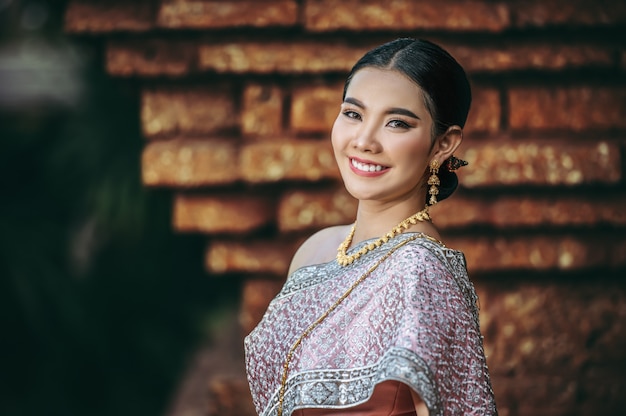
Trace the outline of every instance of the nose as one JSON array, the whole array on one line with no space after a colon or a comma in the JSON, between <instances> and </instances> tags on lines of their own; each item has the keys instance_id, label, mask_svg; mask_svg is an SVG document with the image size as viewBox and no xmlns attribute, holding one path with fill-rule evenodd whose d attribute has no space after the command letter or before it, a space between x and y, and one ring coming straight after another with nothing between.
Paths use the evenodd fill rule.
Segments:
<instances>
[{"instance_id":1,"label":"nose","mask_svg":"<svg viewBox=\"0 0 626 416\"><path fill-rule=\"evenodd\" d=\"M354 136L352 144L354 148L362 152L377 153L381 151L382 147L378 139L377 130L375 126L362 123L361 128L357 130L356 135Z\"/></svg>"}]
</instances>

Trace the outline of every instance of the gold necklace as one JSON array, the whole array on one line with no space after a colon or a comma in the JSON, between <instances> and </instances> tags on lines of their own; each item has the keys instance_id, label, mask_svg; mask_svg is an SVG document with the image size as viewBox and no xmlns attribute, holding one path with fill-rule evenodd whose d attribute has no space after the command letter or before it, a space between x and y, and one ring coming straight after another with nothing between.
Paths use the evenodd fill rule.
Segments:
<instances>
[{"instance_id":1,"label":"gold necklace","mask_svg":"<svg viewBox=\"0 0 626 416\"><path fill-rule=\"evenodd\" d=\"M352 241L355 232L356 222L352 227L350 232L344 241L340 244L336 258L339 265L344 266L351 264L365 254L374 249L380 246L418 222L426 221L430 221L429 208L427 205L424 209L407 218L401 222L390 231L375 241L364 246L357 252L347 256L347 251Z\"/></svg>"},{"instance_id":2,"label":"gold necklace","mask_svg":"<svg viewBox=\"0 0 626 416\"><path fill-rule=\"evenodd\" d=\"M425 237L425 235L420 233L410 237L394 246L361 276L351 285L335 303L331 306L314 322L306 329L291 347L288 352L283 367L283 371L279 393L277 412L277 416L282 416L285 393L289 369L289 365L293 357L295 350L301 345L302 341L336 309L354 290L362 282L375 270L379 267L382 262L388 258L398 249L411 241ZM413 216L404 221L406 221L418 214L418 213Z\"/></svg>"}]
</instances>

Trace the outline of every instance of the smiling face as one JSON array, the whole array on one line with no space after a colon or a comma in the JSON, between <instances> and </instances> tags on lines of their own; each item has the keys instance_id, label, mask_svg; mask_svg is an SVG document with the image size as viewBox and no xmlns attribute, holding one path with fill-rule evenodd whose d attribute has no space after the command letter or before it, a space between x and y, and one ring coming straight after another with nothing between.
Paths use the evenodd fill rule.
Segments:
<instances>
[{"instance_id":1,"label":"smiling face","mask_svg":"<svg viewBox=\"0 0 626 416\"><path fill-rule=\"evenodd\" d=\"M371 200L387 203L403 201L415 202L416 208L423 205L425 198L425 173L434 151L431 138L432 119L425 105L421 88L405 76L396 71L373 68L364 68L355 73L350 82L339 114L333 126L331 137L335 155L345 186L350 194L360 200Z\"/></svg>"}]
</instances>

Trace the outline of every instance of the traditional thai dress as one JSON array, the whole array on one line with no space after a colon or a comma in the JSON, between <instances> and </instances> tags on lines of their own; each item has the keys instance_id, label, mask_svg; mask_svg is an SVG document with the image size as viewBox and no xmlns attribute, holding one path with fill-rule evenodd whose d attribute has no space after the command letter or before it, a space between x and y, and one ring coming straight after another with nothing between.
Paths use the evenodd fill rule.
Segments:
<instances>
[{"instance_id":1,"label":"traditional thai dress","mask_svg":"<svg viewBox=\"0 0 626 416\"><path fill-rule=\"evenodd\" d=\"M395 388L405 385L419 394L432 416L447 415L497 415L479 328L476 293L467 273L464 255L418 233L405 233L397 236L345 267L340 266L337 261L307 266L294 271L288 278L280 293L273 299L260 323L245 339L246 369L254 404L260 416L276 415L280 406L283 416L307 414L296 409L346 409L346 413L369 401L377 385ZM301 341L293 351L283 384L284 367L289 351L301 337ZM303 338L303 333L324 314L328 314ZM370 240L353 247L348 253L357 251Z\"/></svg>"}]
</instances>

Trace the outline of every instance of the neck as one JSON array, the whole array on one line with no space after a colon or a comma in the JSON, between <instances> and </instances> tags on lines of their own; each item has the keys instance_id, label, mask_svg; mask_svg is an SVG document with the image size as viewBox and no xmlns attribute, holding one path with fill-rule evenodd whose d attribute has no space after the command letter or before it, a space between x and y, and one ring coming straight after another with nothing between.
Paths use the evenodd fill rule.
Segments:
<instances>
[{"instance_id":1,"label":"neck","mask_svg":"<svg viewBox=\"0 0 626 416\"><path fill-rule=\"evenodd\" d=\"M342 266L350 265L357 260L363 255L385 243L408 230L413 226L430 221L429 213L426 207L401 221L382 236L368 244L365 245L358 251L349 255L348 256L347 251L353 241L356 225L352 227L350 232L344 241L339 246L337 251L337 262ZM422 234L427 235L423 230Z\"/></svg>"},{"instance_id":2,"label":"neck","mask_svg":"<svg viewBox=\"0 0 626 416\"><path fill-rule=\"evenodd\" d=\"M380 237L388 232L399 223L424 208L424 204L418 204L414 201L405 201L391 205L377 203L373 203L369 201L360 201L357 212L355 233L352 243L355 244L368 239ZM408 231L418 231L425 232L432 228L432 223L421 222L412 226Z\"/></svg>"}]
</instances>

